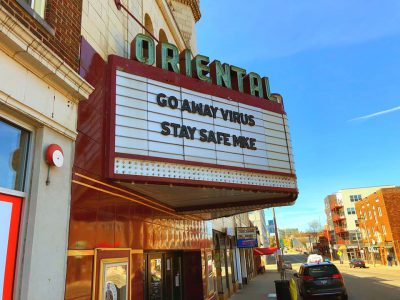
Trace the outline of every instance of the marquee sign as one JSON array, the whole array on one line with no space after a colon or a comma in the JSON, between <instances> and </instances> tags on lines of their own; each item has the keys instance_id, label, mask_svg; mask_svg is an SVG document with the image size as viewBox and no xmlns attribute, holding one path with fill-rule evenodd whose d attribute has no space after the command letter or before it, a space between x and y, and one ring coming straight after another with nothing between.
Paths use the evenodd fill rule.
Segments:
<instances>
[{"instance_id":1,"label":"marquee sign","mask_svg":"<svg viewBox=\"0 0 400 300\"><path fill-rule=\"evenodd\" d=\"M152 40L140 34L132 45L132 59L127 59L116 56L109 56L110 100L109 136L110 134L108 174L109 178L127 181L246 188L264 190L270 188L297 191L287 119L280 95L269 93L269 82L267 77L262 78L255 73L243 74L237 78L236 67L214 61L210 64L204 64L205 59L200 60L195 57L188 65L188 57L185 51L178 55L177 50L170 44L158 46L156 52ZM156 56L158 68L153 66Z\"/></svg>"}]
</instances>

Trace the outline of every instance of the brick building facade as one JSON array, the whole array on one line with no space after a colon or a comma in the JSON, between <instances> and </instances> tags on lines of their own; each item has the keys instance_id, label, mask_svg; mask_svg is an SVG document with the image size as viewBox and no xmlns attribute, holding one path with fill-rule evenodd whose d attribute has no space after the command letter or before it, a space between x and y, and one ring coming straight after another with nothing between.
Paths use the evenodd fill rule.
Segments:
<instances>
[{"instance_id":1,"label":"brick building facade","mask_svg":"<svg viewBox=\"0 0 400 300\"><path fill-rule=\"evenodd\" d=\"M13 299L64 299L64 294L67 259L66 255L68 238L69 214L71 195L71 174L77 130L78 107L81 101L86 100L94 89L78 74L81 9L82 2L78 0L34 0L2 0L0 4L0 145L0 229L9 228L8 232L1 229L0 238L0 283L0 298L8 300ZM48 149L55 149L54 144L60 149L57 155L60 163L58 167L50 166L52 161L44 159Z\"/></svg>"},{"instance_id":2,"label":"brick building facade","mask_svg":"<svg viewBox=\"0 0 400 300\"><path fill-rule=\"evenodd\" d=\"M356 203L356 210L362 235L362 240L364 251L366 258L370 260L374 259L378 263L387 264L387 255L389 254L394 257L397 265L400 257L400 187L386 188L380 189Z\"/></svg>"},{"instance_id":3,"label":"brick building facade","mask_svg":"<svg viewBox=\"0 0 400 300\"><path fill-rule=\"evenodd\" d=\"M30 7L28 0L2 0L1 4L5 10L9 12L14 17L36 37L40 43L42 43L50 49L77 72L79 64L79 56L81 28L82 0L55 0L39 1L44 3L45 8L43 17L35 9Z\"/></svg>"}]
</instances>

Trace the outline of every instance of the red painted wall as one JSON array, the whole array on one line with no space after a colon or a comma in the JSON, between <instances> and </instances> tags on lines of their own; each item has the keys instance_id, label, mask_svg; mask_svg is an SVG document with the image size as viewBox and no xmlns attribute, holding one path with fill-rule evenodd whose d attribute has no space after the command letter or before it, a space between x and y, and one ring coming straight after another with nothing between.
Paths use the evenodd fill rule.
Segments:
<instances>
[{"instance_id":1,"label":"red painted wall","mask_svg":"<svg viewBox=\"0 0 400 300\"><path fill-rule=\"evenodd\" d=\"M69 239L69 250L92 250L96 248L125 248L151 250L196 250L211 248L212 244L212 237L207 235L205 222L179 218L155 209L122 198L119 196L133 197L124 189L105 178L107 136L106 131L106 116L109 111L107 106L106 73L107 65L86 41L82 39L80 73L95 89L89 100L80 104L78 114L78 137L76 143L73 181ZM65 299L90 299L92 291L93 265L93 255L86 256L69 256L67 274ZM132 270L131 283L133 299L143 299L144 271L143 254L132 254ZM203 288L201 262L201 256L194 265L198 264L196 276L196 281L192 281L190 287L198 291L201 298Z\"/></svg>"}]
</instances>

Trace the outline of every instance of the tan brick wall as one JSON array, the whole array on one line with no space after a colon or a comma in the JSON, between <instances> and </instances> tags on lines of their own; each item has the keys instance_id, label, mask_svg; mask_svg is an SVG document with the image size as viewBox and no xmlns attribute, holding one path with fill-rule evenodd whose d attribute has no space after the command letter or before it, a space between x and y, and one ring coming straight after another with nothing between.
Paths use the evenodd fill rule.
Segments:
<instances>
[{"instance_id":1,"label":"tan brick wall","mask_svg":"<svg viewBox=\"0 0 400 300\"><path fill-rule=\"evenodd\" d=\"M77 71L79 64L79 52L80 34L81 20L82 0L47 0L45 16L45 21L56 31L54 36L47 30L14 0L2 0L1 5L10 13L15 17L26 27L40 40L53 51L72 68Z\"/></svg>"},{"instance_id":2,"label":"tan brick wall","mask_svg":"<svg viewBox=\"0 0 400 300\"><path fill-rule=\"evenodd\" d=\"M363 232L363 241L365 245L368 245L368 239L372 246L372 240L376 240L374 233L376 231L380 233L382 238L382 243L377 243L376 246L383 245L384 242L392 242L395 246L396 256L400 259L400 250L399 246L400 236L400 188L396 187L397 188L383 188L368 196L355 204L357 215L361 224L360 228L364 229L363 223L370 231L370 235L366 237L366 231ZM382 216L379 216L378 207L380 207L382 211ZM386 229L386 236L383 232L382 225L384 225ZM374 210L377 217L377 223L374 217ZM386 257L382 257L383 262L386 262ZM372 219L368 216L371 211ZM366 212L366 219L363 220L364 216Z\"/></svg>"},{"instance_id":3,"label":"tan brick wall","mask_svg":"<svg viewBox=\"0 0 400 300\"><path fill-rule=\"evenodd\" d=\"M381 193L382 193L385 200L386 208L392 236L396 250L397 259L400 259L400 188L382 189Z\"/></svg>"}]
</instances>

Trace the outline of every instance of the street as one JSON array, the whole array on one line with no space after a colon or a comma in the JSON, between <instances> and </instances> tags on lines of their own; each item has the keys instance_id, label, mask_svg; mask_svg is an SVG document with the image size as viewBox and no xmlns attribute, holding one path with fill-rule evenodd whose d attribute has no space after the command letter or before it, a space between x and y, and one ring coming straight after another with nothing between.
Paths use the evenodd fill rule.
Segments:
<instances>
[{"instance_id":1,"label":"street","mask_svg":"<svg viewBox=\"0 0 400 300\"><path fill-rule=\"evenodd\" d=\"M344 278L349 297L349 300L375 300L379 299L390 300L400 300L400 267L395 267L391 268L384 266L370 266L364 269L355 268L357 269L350 268L348 264L339 265L339 262L333 262L340 270ZM272 263L267 266L267 273L256 277L249 285L244 287L238 295L234 295L232 299L237 300L244 299L251 296L252 300L263 299L276 299L274 285L273 281L279 279L279 274L275 270L275 264ZM299 270L300 264L307 261L307 256L300 254L284 254L284 261L292 264L293 270L288 272L289 274L288 279L293 278L293 274Z\"/></svg>"},{"instance_id":2,"label":"street","mask_svg":"<svg viewBox=\"0 0 400 300\"><path fill-rule=\"evenodd\" d=\"M367 266L369 267L364 269L356 268L350 268L347 263L340 265L338 261L333 263L340 269L343 276L349 296L349 300L373 300L383 298L386 300L400 300L400 268L391 268L383 266ZM300 264L307 261L307 256L300 254L289 254L284 256L285 262L289 262L292 263L293 271L298 271Z\"/></svg>"}]
</instances>

